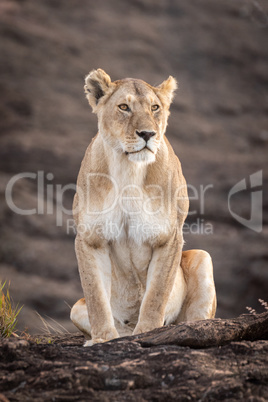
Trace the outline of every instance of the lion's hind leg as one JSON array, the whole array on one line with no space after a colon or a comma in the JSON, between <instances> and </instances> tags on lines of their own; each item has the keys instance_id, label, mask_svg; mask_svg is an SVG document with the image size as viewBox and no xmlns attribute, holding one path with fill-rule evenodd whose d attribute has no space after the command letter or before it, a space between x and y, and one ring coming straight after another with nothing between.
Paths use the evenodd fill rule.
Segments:
<instances>
[{"instance_id":1,"label":"lion's hind leg","mask_svg":"<svg viewBox=\"0 0 268 402\"><path fill-rule=\"evenodd\" d=\"M187 321L193 321L205 319L214 318L216 310L216 294L213 273L213 267L211 258L209 254L202 250L189 250L183 252L182 255L181 265L184 275L186 283L186 296L180 313L176 322Z\"/></svg>"},{"instance_id":2,"label":"lion's hind leg","mask_svg":"<svg viewBox=\"0 0 268 402\"><path fill-rule=\"evenodd\" d=\"M89 321L87 308L86 305L85 298L81 298L81 299L77 301L74 305L71 310L70 317L74 325L85 335L86 339L90 339L91 338L90 333L91 333L91 329Z\"/></svg>"}]
</instances>

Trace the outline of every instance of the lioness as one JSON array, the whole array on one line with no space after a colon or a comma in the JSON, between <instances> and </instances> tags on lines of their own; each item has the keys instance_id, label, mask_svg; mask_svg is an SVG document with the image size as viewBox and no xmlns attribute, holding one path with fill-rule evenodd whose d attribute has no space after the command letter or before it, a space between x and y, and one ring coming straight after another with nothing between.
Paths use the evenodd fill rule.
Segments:
<instances>
[{"instance_id":1,"label":"lioness","mask_svg":"<svg viewBox=\"0 0 268 402\"><path fill-rule=\"evenodd\" d=\"M90 71L85 81L85 90L87 99L98 119L99 132L88 147L80 169L73 209L77 230L75 246L82 286L85 298L78 301L71 310L71 320L90 340L86 341L85 347L124 335L137 334L168 324L215 317L216 298L211 258L207 252L200 250L182 251L183 243L182 229L188 210L187 188L180 163L165 135L170 106L177 81L171 76L159 86L154 87L138 79L125 79L113 82L102 69Z\"/></svg>"}]
</instances>

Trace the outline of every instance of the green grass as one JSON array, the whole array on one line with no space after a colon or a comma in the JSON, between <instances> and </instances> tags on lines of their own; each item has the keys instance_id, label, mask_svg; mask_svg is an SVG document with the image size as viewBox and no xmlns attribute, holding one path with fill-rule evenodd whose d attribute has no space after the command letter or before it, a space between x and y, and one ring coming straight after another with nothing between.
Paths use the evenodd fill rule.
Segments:
<instances>
[{"instance_id":1,"label":"green grass","mask_svg":"<svg viewBox=\"0 0 268 402\"><path fill-rule=\"evenodd\" d=\"M0 336L3 338L7 338L13 335L16 336L16 332L15 330L17 323L17 318L22 308L17 305L15 306L10 296L9 290L9 286L7 287L5 281L3 285L0 282Z\"/></svg>"}]
</instances>

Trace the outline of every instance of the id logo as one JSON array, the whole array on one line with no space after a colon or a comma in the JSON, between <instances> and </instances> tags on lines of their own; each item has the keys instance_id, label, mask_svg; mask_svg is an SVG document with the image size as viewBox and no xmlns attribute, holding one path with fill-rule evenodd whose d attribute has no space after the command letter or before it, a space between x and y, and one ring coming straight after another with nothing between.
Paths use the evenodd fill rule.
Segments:
<instances>
[{"instance_id":1,"label":"id logo","mask_svg":"<svg viewBox=\"0 0 268 402\"><path fill-rule=\"evenodd\" d=\"M228 196L228 207L231 214L237 221L246 227L258 233L262 232L263 224L263 191L259 189L261 188L263 183L262 169L249 176L250 182L250 194L251 198L250 203L250 218L246 219L233 211L232 211L230 203L231 197L240 192L247 189L246 179L241 180L235 185L231 189Z\"/></svg>"}]
</instances>

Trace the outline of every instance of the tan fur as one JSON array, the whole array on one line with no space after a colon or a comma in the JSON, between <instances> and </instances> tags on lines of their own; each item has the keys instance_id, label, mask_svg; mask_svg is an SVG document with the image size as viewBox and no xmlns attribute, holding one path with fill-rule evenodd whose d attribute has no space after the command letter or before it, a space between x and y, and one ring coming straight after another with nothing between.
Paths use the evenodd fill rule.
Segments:
<instances>
[{"instance_id":1,"label":"tan fur","mask_svg":"<svg viewBox=\"0 0 268 402\"><path fill-rule=\"evenodd\" d=\"M86 345L107 341L121 335L142 333L166 324L215 317L216 300L211 257L205 252L200 250L182 251L183 242L182 227L188 212L188 200L186 184L179 161L165 136L170 104L176 87L176 80L172 76L155 88L140 80L128 79L113 82L102 69L93 70L86 78L85 87L88 101L98 118L99 132L88 147L79 173L73 211L77 227L77 233L75 245L80 275L85 298L77 302L72 308L71 319L78 328L92 338ZM144 137L144 132L155 133L149 139Z\"/></svg>"}]
</instances>

